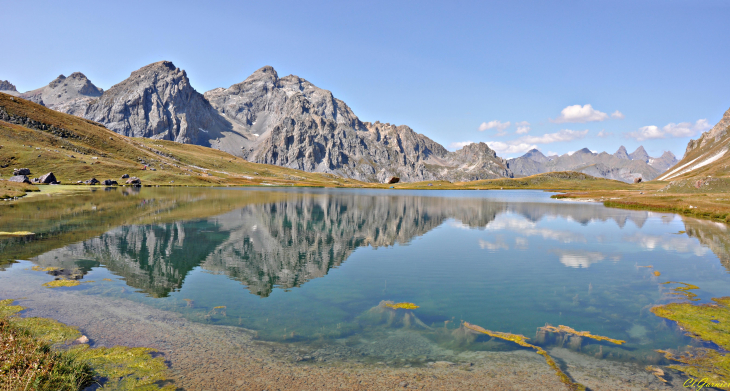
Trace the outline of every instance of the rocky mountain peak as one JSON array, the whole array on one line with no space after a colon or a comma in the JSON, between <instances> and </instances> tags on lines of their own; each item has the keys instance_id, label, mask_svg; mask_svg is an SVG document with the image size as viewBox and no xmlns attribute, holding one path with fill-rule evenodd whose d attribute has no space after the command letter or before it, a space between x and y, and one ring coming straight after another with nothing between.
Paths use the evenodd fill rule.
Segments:
<instances>
[{"instance_id":1,"label":"rocky mountain peak","mask_svg":"<svg viewBox=\"0 0 730 391\"><path fill-rule=\"evenodd\" d=\"M686 149L685 156L695 149L703 147L707 145L711 147L713 143L719 142L722 138L730 133L730 108L724 114L721 120L712 128L708 131L703 133L698 139L689 141Z\"/></svg>"},{"instance_id":2,"label":"rocky mountain peak","mask_svg":"<svg viewBox=\"0 0 730 391\"><path fill-rule=\"evenodd\" d=\"M614 156L620 159L631 160L626 149L622 144L619 148L613 155Z\"/></svg>"},{"instance_id":3,"label":"rocky mountain peak","mask_svg":"<svg viewBox=\"0 0 730 391\"><path fill-rule=\"evenodd\" d=\"M639 146L635 151L630 154L629 155L630 159L633 160L638 160L646 162L650 161L649 160L649 156L643 146Z\"/></svg>"},{"instance_id":4,"label":"rocky mountain peak","mask_svg":"<svg viewBox=\"0 0 730 391\"><path fill-rule=\"evenodd\" d=\"M53 88L55 88L62 84L65 81L66 77L62 74L55 79L49 83L48 87Z\"/></svg>"},{"instance_id":5,"label":"rocky mountain peak","mask_svg":"<svg viewBox=\"0 0 730 391\"><path fill-rule=\"evenodd\" d=\"M539 163L543 163L549 161L549 158L545 156L542 152L537 149L532 149L523 155L522 157L526 158Z\"/></svg>"},{"instance_id":6,"label":"rocky mountain peak","mask_svg":"<svg viewBox=\"0 0 730 391\"><path fill-rule=\"evenodd\" d=\"M8 81L6 80L0 80L0 91L6 91L17 92L16 87Z\"/></svg>"},{"instance_id":7,"label":"rocky mountain peak","mask_svg":"<svg viewBox=\"0 0 730 391\"><path fill-rule=\"evenodd\" d=\"M593 152L590 149L586 148L582 148L574 153L574 155L577 154L591 154L592 156Z\"/></svg>"},{"instance_id":8,"label":"rocky mountain peak","mask_svg":"<svg viewBox=\"0 0 730 391\"><path fill-rule=\"evenodd\" d=\"M676 159L676 156L670 151L665 151L661 156L660 158L663 158Z\"/></svg>"}]
</instances>

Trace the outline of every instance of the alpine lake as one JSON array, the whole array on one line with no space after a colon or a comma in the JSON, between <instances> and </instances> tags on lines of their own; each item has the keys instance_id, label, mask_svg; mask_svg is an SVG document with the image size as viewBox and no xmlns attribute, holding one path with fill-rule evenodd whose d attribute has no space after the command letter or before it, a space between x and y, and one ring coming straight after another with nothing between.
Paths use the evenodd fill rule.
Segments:
<instances>
[{"instance_id":1,"label":"alpine lake","mask_svg":"<svg viewBox=\"0 0 730 391\"><path fill-rule=\"evenodd\" d=\"M521 368L544 368L540 375L561 384L555 372L535 350L493 334L524 335L528 343L545 350L568 377L596 389L682 389L687 376L668 371L665 383L644 368L671 364L658 350L712 345L689 337L675 323L652 314L651 307L690 299L699 305L730 294L730 233L724 224L665 213L606 208L600 203L555 200L543 191L441 191L251 188L100 188L69 195L38 195L0 207L0 231L30 231L35 236L0 238L0 299L12 299L28 309L21 315L48 317L80 328L92 346L150 346L171 357L168 362L176 384L185 389L201 389L225 376L232 376L231 384L245 390L248 382L229 372L216 372L212 368L245 360L236 356L257 352L254 358L296 368L421 371L455 368L466 373L476 368L496 368L513 376ZM626 343L617 343L556 331L545 326L564 326ZM74 280L72 286L49 288L43 283ZM515 389L535 389L516 380ZM225 364L209 359L225 353Z\"/></svg>"}]
</instances>

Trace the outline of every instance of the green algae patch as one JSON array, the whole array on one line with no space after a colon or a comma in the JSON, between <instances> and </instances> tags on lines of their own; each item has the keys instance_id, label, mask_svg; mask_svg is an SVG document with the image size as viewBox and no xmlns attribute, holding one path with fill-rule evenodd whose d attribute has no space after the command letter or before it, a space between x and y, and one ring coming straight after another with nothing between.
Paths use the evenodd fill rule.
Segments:
<instances>
[{"instance_id":1,"label":"green algae patch","mask_svg":"<svg viewBox=\"0 0 730 391\"><path fill-rule=\"evenodd\" d=\"M20 312L26 308L18 305L12 305L15 299L7 299L5 300L0 300L0 318L5 318Z\"/></svg>"},{"instance_id":2,"label":"green algae patch","mask_svg":"<svg viewBox=\"0 0 730 391\"><path fill-rule=\"evenodd\" d=\"M599 341L607 341L616 344L621 345L627 341L614 339L607 337L594 335L587 331L577 331L572 328L568 326L560 325L556 327L547 324L539 329L549 332L570 334L582 337L593 339Z\"/></svg>"},{"instance_id":3,"label":"green algae patch","mask_svg":"<svg viewBox=\"0 0 730 391\"><path fill-rule=\"evenodd\" d=\"M58 267L45 267L36 265L31 268L31 270L36 271L48 272L49 271L55 271L59 269Z\"/></svg>"},{"instance_id":4,"label":"green algae patch","mask_svg":"<svg viewBox=\"0 0 730 391\"><path fill-rule=\"evenodd\" d=\"M669 284L680 284L681 286L673 288L670 294L675 295L684 296L688 300L692 301L696 301L700 300L695 293L689 291L693 290L700 289L698 286L691 284L671 281L663 282L664 285Z\"/></svg>"},{"instance_id":5,"label":"green algae patch","mask_svg":"<svg viewBox=\"0 0 730 391\"><path fill-rule=\"evenodd\" d=\"M35 233L27 231L23 231L7 232L0 231L0 237L26 237L33 236L36 234Z\"/></svg>"},{"instance_id":6,"label":"green algae patch","mask_svg":"<svg viewBox=\"0 0 730 391\"><path fill-rule=\"evenodd\" d=\"M137 390L141 391L162 390L168 391L176 389L172 384L164 384L168 379L168 369L162 357L155 358L150 355L156 351L148 348L133 348L118 346L110 348L101 347L92 349L87 345L80 345L68 351L79 361L86 362L92 367L95 374L107 380L99 390Z\"/></svg>"},{"instance_id":7,"label":"green algae patch","mask_svg":"<svg viewBox=\"0 0 730 391\"><path fill-rule=\"evenodd\" d=\"M538 346L530 344L526 342L529 338L519 334L514 334L501 332L497 332L485 329L479 326L471 324L463 321L462 326L469 330L488 335L491 337L513 342L521 346L531 348L544 357L547 363L555 372L561 381L572 391L582 391L587 390L585 386L572 380L566 373L561 370L559 366L555 361L545 350Z\"/></svg>"},{"instance_id":8,"label":"green algae patch","mask_svg":"<svg viewBox=\"0 0 730 391\"><path fill-rule=\"evenodd\" d=\"M41 318L20 318L15 315L26 308L18 305L12 305L14 299L0 300L0 389L25 389L25 384L38 384L44 387L26 389L77 390L89 385L93 380L104 383L99 390L112 390L121 391L132 390L147 391L160 390L169 391L177 389L168 381L168 369L162 357L152 357L155 350L147 348L130 348L121 346L92 348L85 344L77 345L67 349L68 344L82 335L76 327L66 325L53 319ZM4 354L3 349L8 350L8 354Z\"/></svg>"},{"instance_id":9,"label":"green algae patch","mask_svg":"<svg viewBox=\"0 0 730 391\"><path fill-rule=\"evenodd\" d=\"M386 303L385 306L389 308L396 309L406 309L411 310L419 308L419 306L412 303L404 302L400 302L402 303Z\"/></svg>"},{"instance_id":10,"label":"green algae patch","mask_svg":"<svg viewBox=\"0 0 730 391\"><path fill-rule=\"evenodd\" d=\"M44 286L49 288L70 287L81 285L79 284L82 283L77 280L73 280L59 279L61 280L56 280L52 281L42 284Z\"/></svg>"},{"instance_id":11,"label":"green algae patch","mask_svg":"<svg viewBox=\"0 0 730 391\"><path fill-rule=\"evenodd\" d=\"M730 350L730 296L720 298L713 298L714 303L702 304L698 305L689 303L672 303L651 308L651 311L657 316L674 321L691 337L702 340L712 342L725 350ZM730 378L730 354L724 354L716 350L705 348L696 348L685 352L676 352L665 350L657 350L667 358L686 365L673 365L669 367L694 377L711 379L717 382Z\"/></svg>"},{"instance_id":12,"label":"green algae patch","mask_svg":"<svg viewBox=\"0 0 730 391\"><path fill-rule=\"evenodd\" d=\"M16 318L10 319L13 324L26 331L39 340L50 345L62 344L75 339L81 336L80 331L75 327L69 326L55 320L46 318L31 317L27 318Z\"/></svg>"}]
</instances>

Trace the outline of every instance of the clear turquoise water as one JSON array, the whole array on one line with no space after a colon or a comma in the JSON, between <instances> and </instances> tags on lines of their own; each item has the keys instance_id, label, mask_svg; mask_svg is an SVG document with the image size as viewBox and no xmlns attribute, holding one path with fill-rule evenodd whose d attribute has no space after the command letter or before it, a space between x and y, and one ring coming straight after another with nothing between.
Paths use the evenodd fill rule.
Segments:
<instances>
[{"instance_id":1,"label":"clear turquoise water","mask_svg":"<svg viewBox=\"0 0 730 391\"><path fill-rule=\"evenodd\" d=\"M535 336L536 328L545 324L564 325L628 342L622 346L586 341L580 349L587 354L603 353L613 359L655 362L659 359L654 349L676 348L692 342L669 323L653 315L648 308L677 298L669 294L672 280L700 286L696 293L701 300L730 295L730 277L727 271L727 227L716 223L684 219L675 215L604 208L601 204L555 201L548 193L536 191L395 191L313 190L282 191L227 189L227 198L270 197L274 201L239 207L211 217L155 224L117 226L98 236L46 251L30 260L42 266L84 267L84 280L113 279L105 284L84 284L72 289L88 295L119 296L183 314L193 321L238 326L256 330L260 339L307 345L345 339L352 346L382 338L403 324L388 325L367 314L383 300L414 303L421 306L412 313L433 331L415 325L408 331L427 336L436 346L460 350L512 349L511 345L490 343L486 337L466 343L452 335L462 320L492 330ZM155 189L144 189L136 198L153 200Z\"/></svg>"}]
</instances>

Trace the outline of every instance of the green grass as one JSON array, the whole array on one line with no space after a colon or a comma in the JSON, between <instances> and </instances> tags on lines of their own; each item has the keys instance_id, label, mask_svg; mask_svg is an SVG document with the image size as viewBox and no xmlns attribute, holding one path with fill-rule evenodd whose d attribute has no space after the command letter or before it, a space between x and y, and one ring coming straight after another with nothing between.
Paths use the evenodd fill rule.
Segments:
<instances>
[{"instance_id":1,"label":"green grass","mask_svg":"<svg viewBox=\"0 0 730 391\"><path fill-rule=\"evenodd\" d=\"M0 305L0 390L35 390L39 391L50 390L72 391L81 390L93 383L101 383L101 390L133 390L142 391L165 390L170 391L176 389L168 380L168 369L162 357L155 358L150 355L154 350L146 348L130 348L122 346L91 348L86 343L69 347L68 343L82 335L77 328L65 325L52 319L31 317L25 318L16 316L25 308L12 305L13 300L1 300Z\"/></svg>"}]
</instances>

